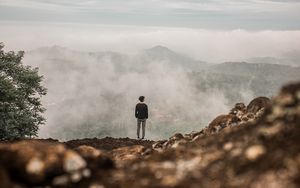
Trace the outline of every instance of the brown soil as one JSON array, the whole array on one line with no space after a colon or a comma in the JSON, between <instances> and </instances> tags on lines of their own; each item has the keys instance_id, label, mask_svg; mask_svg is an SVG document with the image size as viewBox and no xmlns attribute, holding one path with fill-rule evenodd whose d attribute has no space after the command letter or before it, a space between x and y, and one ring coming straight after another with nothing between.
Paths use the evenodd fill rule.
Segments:
<instances>
[{"instance_id":1,"label":"brown soil","mask_svg":"<svg viewBox=\"0 0 300 188\"><path fill-rule=\"evenodd\" d=\"M118 138L106 137L101 139L95 138L88 139L90 138L83 139L73 140L72 140L65 142L66 146L71 148L75 148L81 145L86 145L91 146L97 149L110 151L117 148L124 147L128 146L141 145L145 147L151 147L154 142L155 141L145 140L141 140L126 138Z\"/></svg>"}]
</instances>

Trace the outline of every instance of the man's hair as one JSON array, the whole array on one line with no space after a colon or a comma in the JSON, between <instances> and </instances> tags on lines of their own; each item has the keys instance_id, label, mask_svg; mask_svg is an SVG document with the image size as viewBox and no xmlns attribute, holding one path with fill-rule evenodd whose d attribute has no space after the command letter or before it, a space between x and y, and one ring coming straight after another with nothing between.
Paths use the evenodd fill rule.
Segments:
<instances>
[{"instance_id":1,"label":"man's hair","mask_svg":"<svg viewBox=\"0 0 300 188\"><path fill-rule=\"evenodd\" d=\"M139 99L140 102L144 102L145 97L144 96L140 96Z\"/></svg>"}]
</instances>

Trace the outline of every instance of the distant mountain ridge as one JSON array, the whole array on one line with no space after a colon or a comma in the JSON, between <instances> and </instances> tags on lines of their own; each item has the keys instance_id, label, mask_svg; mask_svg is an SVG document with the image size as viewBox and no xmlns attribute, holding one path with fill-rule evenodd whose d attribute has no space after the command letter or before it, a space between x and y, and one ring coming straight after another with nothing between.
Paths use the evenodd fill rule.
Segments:
<instances>
[{"instance_id":1,"label":"distant mountain ridge","mask_svg":"<svg viewBox=\"0 0 300 188\"><path fill-rule=\"evenodd\" d=\"M291 52L290 56L286 57L279 57L281 58L275 57L255 57L246 59L245 61L251 63L262 63L275 64L288 65L296 67L296 66L300 66L300 58L296 56L292 53Z\"/></svg>"},{"instance_id":2,"label":"distant mountain ridge","mask_svg":"<svg viewBox=\"0 0 300 188\"><path fill-rule=\"evenodd\" d=\"M153 128L157 137L164 137L176 129L182 132L191 131L205 123L222 110L239 101L247 103L251 99L258 96L264 96L271 97L284 84L291 81L300 80L299 68L286 65L238 62L229 62L217 64L211 64L194 59L161 46L146 49L135 55L128 55L116 52L107 51L101 52L84 52L72 50L58 46L41 48L25 53L24 63L32 66L39 67L40 73L45 79L45 85L48 89L48 94L45 99L48 127L56 126L55 130L50 128L45 132L62 139L71 139L75 137L102 137L114 135L122 137L127 135L132 127L132 119L130 107L140 93L149 96L153 106ZM62 127L56 127L57 123L72 127L72 131L64 132ZM166 112L162 117L162 109ZM199 122L199 114L201 114L201 122ZM191 105L194 110L190 110Z\"/></svg>"},{"instance_id":3,"label":"distant mountain ridge","mask_svg":"<svg viewBox=\"0 0 300 188\"><path fill-rule=\"evenodd\" d=\"M59 66L65 67L66 70L68 66L70 66L80 59L92 59L92 61L100 63L103 62L108 61L113 64L116 69L120 72L133 70L138 71L143 71L144 67L154 61L157 62L165 63L169 66L175 66L183 69L188 72L194 72L194 74L215 75L215 79L219 78L218 81L222 83L222 77L227 78L232 77L234 81L235 79L261 80L259 81L267 80L272 82L279 82L278 87L287 82L300 79L300 67L294 67L289 65L285 65L266 63L231 62L226 62L218 64L212 64L202 61L196 60L185 55L176 52L160 45L144 50L135 56L131 56L117 52L108 51L98 52L81 52L58 46L47 47L43 47L30 51L25 55L31 57L37 54L51 61L51 65L39 64L33 66L44 66L49 67L59 62ZM81 67L85 65L80 65Z\"/></svg>"},{"instance_id":4,"label":"distant mountain ridge","mask_svg":"<svg viewBox=\"0 0 300 188\"><path fill-rule=\"evenodd\" d=\"M210 71L211 70L215 72L240 75L255 76L261 76L268 77L281 76L283 80L285 77L286 79L286 77L285 73L290 75L288 76L291 77L295 77L295 79L298 75L299 77L300 67L294 67L287 65L274 64L264 63L257 63L237 62L224 62L226 63L217 64L210 67Z\"/></svg>"},{"instance_id":5,"label":"distant mountain ridge","mask_svg":"<svg viewBox=\"0 0 300 188\"><path fill-rule=\"evenodd\" d=\"M238 100L243 101L243 94L235 91L244 91L244 93L250 93L254 96L265 96L272 97L273 93L280 88L280 85L295 81L300 80L300 67L294 67L287 65L257 63L237 62L224 62L226 63L215 64L210 66L205 69L198 72L194 72L191 76L195 83L196 87L201 90L210 91L216 90L223 93L230 102L228 103L234 102L234 100Z\"/></svg>"},{"instance_id":6,"label":"distant mountain ridge","mask_svg":"<svg viewBox=\"0 0 300 188\"><path fill-rule=\"evenodd\" d=\"M285 65L279 64L280 60L278 58L268 57L260 57L247 59L250 61L232 62L226 62L215 64L211 64L205 61L197 60L185 55L176 52L164 46L158 45L144 50L136 56L138 57L149 58L145 61L165 61L177 64L186 67L199 69L208 68L208 66L210 70L215 69L215 71L222 70L224 67L226 72L231 72L228 70L233 68L236 71L243 71L243 69L250 69L255 71L259 69L266 69L271 67L278 70L285 69L294 68L298 69L300 66L293 66L293 67L289 64ZM118 60L128 57L128 55L121 53L113 51L104 51L86 52L73 50L57 45L52 46L41 47L27 52L28 54L32 54L41 53L45 55L60 56L64 53L75 55L80 54L88 55L101 58L104 57L109 57L114 58Z\"/></svg>"},{"instance_id":7,"label":"distant mountain ridge","mask_svg":"<svg viewBox=\"0 0 300 188\"><path fill-rule=\"evenodd\" d=\"M164 46L159 45L148 49L146 49L136 55L131 56L117 52L108 51L98 52L81 52L58 46L44 47L28 52L26 56L32 57L37 54L39 54L38 58L42 55L41 64L34 64L44 70L52 69L50 70L57 69L57 71L68 71L84 69L85 64L76 62L80 59L89 59L89 61L84 63L99 63L110 62L115 68L115 70L121 73L133 71L143 72L146 67L153 62L164 63L168 66L173 67L181 68L185 71L191 73L191 78L200 89L214 88L219 89L227 93L228 88L236 87L240 89L247 87L254 91L254 95L264 95L268 96L278 90L281 85L294 80L300 80L300 67L294 67L289 65L285 65L266 63L230 62L226 62L217 64L212 64L202 61L196 60L185 55L176 52ZM45 63L44 59L48 59L51 63Z\"/></svg>"}]
</instances>

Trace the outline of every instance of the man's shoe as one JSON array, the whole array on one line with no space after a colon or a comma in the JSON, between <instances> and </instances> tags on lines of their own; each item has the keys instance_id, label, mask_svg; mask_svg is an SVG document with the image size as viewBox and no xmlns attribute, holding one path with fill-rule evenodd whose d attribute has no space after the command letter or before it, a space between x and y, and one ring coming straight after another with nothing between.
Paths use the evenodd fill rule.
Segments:
<instances>
[{"instance_id":1,"label":"man's shoe","mask_svg":"<svg viewBox=\"0 0 300 188\"><path fill-rule=\"evenodd\" d=\"M137 137L137 139L140 139L140 137Z\"/></svg>"},{"instance_id":2,"label":"man's shoe","mask_svg":"<svg viewBox=\"0 0 300 188\"><path fill-rule=\"evenodd\" d=\"M142 141L144 138L143 136Z\"/></svg>"}]
</instances>

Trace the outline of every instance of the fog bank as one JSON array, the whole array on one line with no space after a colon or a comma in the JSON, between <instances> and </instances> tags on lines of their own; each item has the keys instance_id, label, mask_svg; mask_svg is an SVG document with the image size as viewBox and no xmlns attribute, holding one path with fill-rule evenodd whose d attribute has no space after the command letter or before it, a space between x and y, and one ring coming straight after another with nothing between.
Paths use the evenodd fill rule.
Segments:
<instances>
[{"instance_id":1,"label":"fog bank","mask_svg":"<svg viewBox=\"0 0 300 188\"><path fill-rule=\"evenodd\" d=\"M109 25L77 24L24 23L13 22L7 23L3 22L0 27L1 31L0 36L4 41L7 49L16 50L28 50L37 48L43 46L49 46L58 45L67 47L74 50L85 51L115 51L132 54L155 45L161 45L166 46L179 52L200 60L211 62L238 61L251 58L258 57L295 58L299 61L299 53L300 45L298 41L300 41L300 31L278 31L274 30L250 31L237 29L235 30L210 30L190 28L160 27Z\"/></svg>"},{"instance_id":2,"label":"fog bank","mask_svg":"<svg viewBox=\"0 0 300 188\"><path fill-rule=\"evenodd\" d=\"M184 66L176 65L166 60L153 60L153 51L150 56L147 51L135 56L126 56L118 53L106 52L92 53L78 52L55 46L51 48L43 48L27 53L24 60L26 64L40 67L40 73L45 76L45 85L48 89L48 94L44 99L44 104L47 109L46 113L47 123L40 127L39 136L57 138L64 140L77 138L110 136L117 137L136 137L136 123L134 112L135 105L139 96L144 95L149 106L150 112L147 129L147 138L155 139L168 137L177 132L190 132L204 127L217 114L227 112L228 108L223 93L216 90L212 92L197 90L190 78Z\"/></svg>"}]
</instances>

